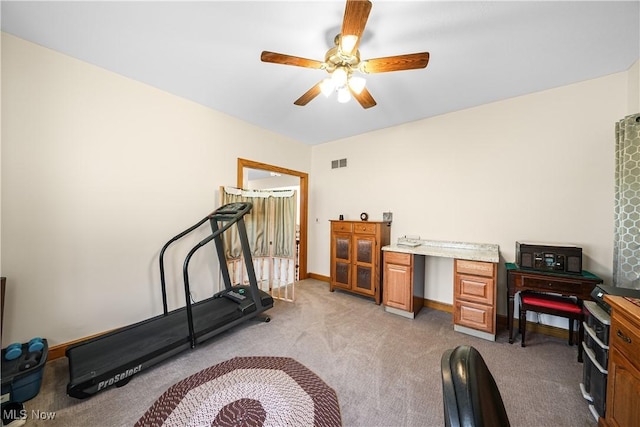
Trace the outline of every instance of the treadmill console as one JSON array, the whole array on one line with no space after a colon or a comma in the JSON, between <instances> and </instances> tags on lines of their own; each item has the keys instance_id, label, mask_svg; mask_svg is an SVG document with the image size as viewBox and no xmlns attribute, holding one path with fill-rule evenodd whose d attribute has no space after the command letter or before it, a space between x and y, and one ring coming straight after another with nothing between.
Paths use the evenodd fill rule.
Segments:
<instances>
[{"instance_id":1,"label":"treadmill console","mask_svg":"<svg viewBox=\"0 0 640 427\"><path fill-rule=\"evenodd\" d=\"M232 290L226 293L225 296L234 301L238 302L238 303L242 302L248 297L244 295L244 290L240 288L239 292Z\"/></svg>"}]
</instances>

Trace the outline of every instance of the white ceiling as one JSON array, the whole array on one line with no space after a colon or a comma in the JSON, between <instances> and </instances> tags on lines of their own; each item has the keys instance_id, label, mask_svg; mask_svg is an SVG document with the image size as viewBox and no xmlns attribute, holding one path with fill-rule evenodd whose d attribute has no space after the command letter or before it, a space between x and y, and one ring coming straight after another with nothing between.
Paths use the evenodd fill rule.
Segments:
<instances>
[{"instance_id":1,"label":"white ceiling","mask_svg":"<svg viewBox=\"0 0 640 427\"><path fill-rule=\"evenodd\" d=\"M432 56L426 69L367 75L367 87L379 105L365 111L355 100L339 105L334 96L327 99L321 95L302 108L292 102L326 76L326 71L260 62L260 54L263 49L322 61L342 23L345 1L279 1L113 2L1 1L2 30L22 38L142 82L310 145L321 143L542 90L625 71L640 57L640 1L538 1L374 1L360 48L362 59L426 51Z\"/></svg>"}]
</instances>

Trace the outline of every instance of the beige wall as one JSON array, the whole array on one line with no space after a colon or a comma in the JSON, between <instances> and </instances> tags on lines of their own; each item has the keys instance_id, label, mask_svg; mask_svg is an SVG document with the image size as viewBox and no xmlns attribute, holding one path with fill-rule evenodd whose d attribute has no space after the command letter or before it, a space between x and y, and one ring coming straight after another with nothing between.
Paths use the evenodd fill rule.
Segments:
<instances>
[{"instance_id":1,"label":"beige wall","mask_svg":"<svg viewBox=\"0 0 640 427\"><path fill-rule=\"evenodd\" d=\"M280 176L276 176L265 178L259 179L249 180L244 188L253 189L278 189L294 187L299 186L300 178L295 176L285 175Z\"/></svg>"},{"instance_id":2,"label":"beige wall","mask_svg":"<svg viewBox=\"0 0 640 427\"><path fill-rule=\"evenodd\" d=\"M310 173L309 272L329 275L329 221L342 213L352 220L366 210L372 219L380 219L383 211L393 211L392 239L405 234L420 234L423 238L499 243L503 261L513 261L516 239L577 243L585 249L585 267L610 281L612 264L613 178L613 122L638 110L640 79L637 62L628 72L516 98L313 147L309 147L145 85L4 34L2 38L2 273L9 281L2 346L42 335L55 345L144 319L161 311L157 258L158 250L171 237L204 216L218 204L218 186L235 185L237 156ZM427 263L427 298L451 303L452 261L434 258ZM195 258L192 267L196 298L205 297L217 286L217 272L206 251ZM202 233L170 252L171 306L182 304L180 270L184 254ZM348 157L349 167L331 170L330 160ZM504 277L500 277L500 295L504 295Z\"/></svg>"},{"instance_id":3,"label":"beige wall","mask_svg":"<svg viewBox=\"0 0 640 427\"><path fill-rule=\"evenodd\" d=\"M360 212L367 211L371 220L380 220L384 211L393 211L392 241L405 234L419 235L424 239L495 243L500 245L499 312L506 313L504 273L503 263L515 260L515 242L519 240L574 244L583 248L585 268L609 281L612 275L614 143L614 123L626 114L628 99L628 73L625 72L415 122L313 147L311 176L310 237L311 246L310 271L329 275L329 220L344 214L346 219L358 219ZM427 262L426 298L452 303L452 261L435 258ZM330 160L347 157L348 168L330 169Z\"/></svg>"},{"instance_id":4,"label":"beige wall","mask_svg":"<svg viewBox=\"0 0 640 427\"><path fill-rule=\"evenodd\" d=\"M55 345L141 320L162 312L157 256L162 245L175 235L195 223L218 206L220 185L236 185L236 159L240 157L306 172L310 169L311 148L215 111L3 33L2 40L2 275L8 278L3 345L41 335ZM218 282L217 267L210 262L214 250L208 248L194 257L191 268L196 300L211 295ZM184 255L204 234L203 230L168 254L172 307L183 303L181 268Z\"/></svg>"}]
</instances>

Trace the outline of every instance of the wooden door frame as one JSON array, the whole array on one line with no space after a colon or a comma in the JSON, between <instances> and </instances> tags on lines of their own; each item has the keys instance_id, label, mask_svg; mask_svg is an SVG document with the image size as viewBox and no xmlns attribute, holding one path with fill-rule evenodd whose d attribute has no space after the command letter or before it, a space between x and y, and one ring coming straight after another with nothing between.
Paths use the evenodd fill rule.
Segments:
<instances>
[{"instance_id":1,"label":"wooden door frame","mask_svg":"<svg viewBox=\"0 0 640 427\"><path fill-rule=\"evenodd\" d=\"M237 158L237 188L243 188L244 182L244 168L256 169L279 173L298 177L300 181L300 235L298 269L299 267L299 281L308 278L307 263L308 219L308 174L306 173L272 165L241 158Z\"/></svg>"}]
</instances>

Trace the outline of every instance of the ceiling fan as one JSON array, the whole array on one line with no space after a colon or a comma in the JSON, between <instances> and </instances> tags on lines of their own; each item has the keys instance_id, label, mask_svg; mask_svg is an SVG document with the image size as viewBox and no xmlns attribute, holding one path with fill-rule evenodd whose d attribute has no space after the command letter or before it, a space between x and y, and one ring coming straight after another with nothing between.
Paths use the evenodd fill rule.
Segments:
<instances>
[{"instance_id":1,"label":"ceiling fan","mask_svg":"<svg viewBox=\"0 0 640 427\"><path fill-rule=\"evenodd\" d=\"M375 106L376 102L365 86L365 79L354 74L356 72L365 74L425 68L429 60L429 53L425 52L361 60L358 48L365 28L372 4L369 0L347 0L343 20L341 31L334 39L335 46L328 50L323 61L310 59L267 51L263 51L261 55L261 61L309 68L325 70L331 75L315 85L293 103L303 107L321 93L327 96L336 91L339 102L346 102L353 96L365 109Z\"/></svg>"}]
</instances>

